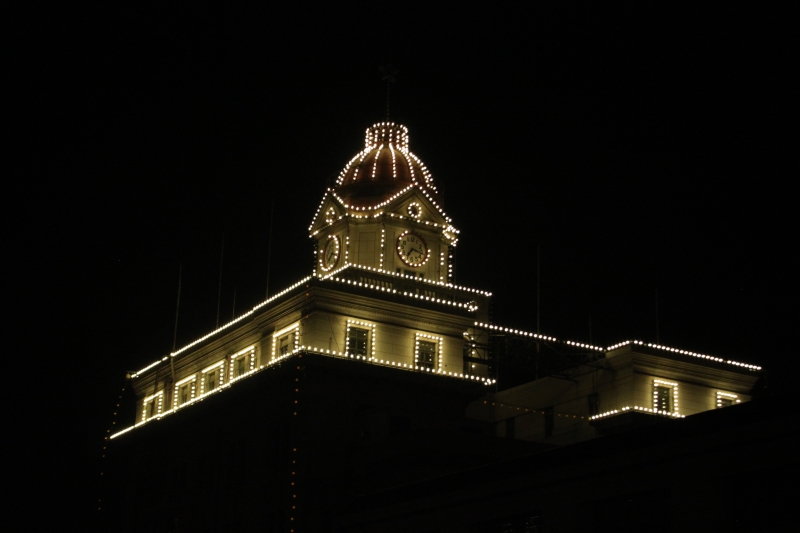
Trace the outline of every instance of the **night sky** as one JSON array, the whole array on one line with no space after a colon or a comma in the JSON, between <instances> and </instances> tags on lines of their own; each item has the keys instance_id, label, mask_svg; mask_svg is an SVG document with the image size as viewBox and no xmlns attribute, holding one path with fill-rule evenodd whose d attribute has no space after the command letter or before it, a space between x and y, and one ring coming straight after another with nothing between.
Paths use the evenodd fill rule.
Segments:
<instances>
[{"instance_id":1,"label":"night sky","mask_svg":"<svg viewBox=\"0 0 800 533\"><path fill-rule=\"evenodd\" d=\"M61 405L42 414L48 427L71 439L74 460L53 470L90 487L98 451L126 371L138 369L171 350L179 265L183 268L178 347L215 329L221 246L224 234L221 323L264 300L271 205L274 211L270 290L275 293L311 272L312 250L307 228L328 184L362 147L365 128L386 118L386 89L378 66L390 63L400 72L391 88L390 118L409 127L411 150L426 163L444 197L444 208L462 234L457 251L456 283L494 292L494 322L531 331L536 329L536 248L541 250L541 330L548 335L606 346L627 339L656 341L656 291L661 344L761 364L778 379L794 368L788 348L798 329L793 305L796 235L791 188L797 173L789 83L798 62L788 52L789 33L782 14L731 8L681 11L632 4L616 10L461 7L439 12L372 4L361 12L343 13L337 6L245 14L230 7L214 12L133 12L31 13L20 20L7 55L14 92L14 136L11 174L23 187L12 212L25 213L25 230L11 237L23 249L24 293L53 353L41 353ZM66 498L68 506L92 507L80 491Z\"/></svg>"}]
</instances>

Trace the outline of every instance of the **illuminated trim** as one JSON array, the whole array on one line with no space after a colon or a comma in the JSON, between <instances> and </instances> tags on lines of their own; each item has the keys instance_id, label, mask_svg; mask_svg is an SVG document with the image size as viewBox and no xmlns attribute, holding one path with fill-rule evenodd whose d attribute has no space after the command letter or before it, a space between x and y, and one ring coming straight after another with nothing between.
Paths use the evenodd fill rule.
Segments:
<instances>
[{"instance_id":1,"label":"illuminated trim","mask_svg":"<svg viewBox=\"0 0 800 533\"><path fill-rule=\"evenodd\" d=\"M200 383L200 396L207 394L212 393L220 388L224 383L224 365L225 361L224 359L207 367L200 372L204 376ZM219 376L216 380L217 382L216 386L208 391L205 391L206 381L206 377L205 375L217 369L220 368Z\"/></svg>"},{"instance_id":2,"label":"illuminated trim","mask_svg":"<svg viewBox=\"0 0 800 533\"><path fill-rule=\"evenodd\" d=\"M655 413L673 416L679 416L678 383L674 382L671 382L659 379L653 379L653 409ZM657 409L658 403L658 394L657 387L660 386L666 386L667 388L672 387L672 395L671 393L672 407L673 411L660 411Z\"/></svg>"},{"instance_id":3,"label":"illuminated trim","mask_svg":"<svg viewBox=\"0 0 800 533\"><path fill-rule=\"evenodd\" d=\"M319 267L323 272L327 272L334 268L339 259L341 252L341 243L338 235L329 235L327 241L320 251L319 263ZM332 239L335 245L335 256L332 262L329 265L326 258L326 253L331 243Z\"/></svg>"},{"instance_id":4,"label":"illuminated trim","mask_svg":"<svg viewBox=\"0 0 800 533\"><path fill-rule=\"evenodd\" d=\"M304 278L294 284L257 305L251 310L230 322L202 337L192 342L169 355L174 357L203 341L228 328L254 313L255 311L290 292L306 283L316 276L312 275ZM142 373L156 366L160 363L168 360L167 355L163 358L132 374L132 378L140 377Z\"/></svg>"},{"instance_id":5,"label":"illuminated trim","mask_svg":"<svg viewBox=\"0 0 800 533\"><path fill-rule=\"evenodd\" d=\"M288 351L292 352L296 351L299 345L300 327L299 321L278 331L273 334L272 353L272 360L275 360L281 356L277 352L277 344L281 337L285 336L287 333L293 335L293 342L294 348Z\"/></svg>"},{"instance_id":6,"label":"illuminated trim","mask_svg":"<svg viewBox=\"0 0 800 533\"><path fill-rule=\"evenodd\" d=\"M414 370L418 370L431 372L435 372L437 368L442 368L443 341L443 337L422 333L415 333ZM435 359L433 368L419 366L419 347L420 339L428 339L433 340L436 345L436 351L434 355Z\"/></svg>"},{"instance_id":7,"label":"illuminated trim","mask_svg":"<svg viewBox=\"0 0 800 533\"><path fill-rule=\"evenodd\" d=\"M675 418L685 418L685 416L677 413L660 413L654 409L636 405L634 406L626 406L619 409L610 410L596 415L590 416L588 420L594 420L611 416L630 410L652 414L667 414Z\"/></svg>"},{"instance_id":8,"label":"illuminated trim","mask_svg":"<svg viewBox=\"0 0 800 533\"><path fill-rule=\"evenodd\" d=\"M381 227L381 236L380 251L379 266L382 270L384 264L385 248L385 233L386 235L384 224Z\"/></svg>"},{"instance_id":9,"label":"illuminated trim","mask_svg":"<svg viewBox=\"0 0 800 533\"><path fill-rule=\"evenodd\" d=\"M716 407L721 408L723 407L721 403L723 398L730 399L734 403L741 403L741 401L738 396L739 395L724 392L720 391L716 391Z\"/></svg>"},{"instance_id":10,"label":"illuminated trim","mask_svg":"<svg viewBox=\"0 0 800 533\"><path fill-rule=\"evenodd\" d=\"M386 211L379 210L402 196L413 188L414 184L406 187L382 203L367 207L354 207L349 205L340 197L336 193L329 189L326 193L311 224L308 229L310 237L313 237L339 220L344 218L365 219L373 219L385 216L415 222L421 225L429 226L437 228L443 228L445 236L449 239L455 239L455 236L461 232L452 225L452 221L441 212L438 213L445 219L446 223L442 224L429 220L421 220L414 217ZM321 209L329 195L345 209L350 209L357 211L364 212L364 214L346 212L330 222L320 227L316 230L312 231L314 225ZM374 214L368 212L377 210Z\"/></svg>"},{"instance_id":11,"label":"illuminated trim","mask_svg":"<svg viewBox=\"0 0 800 533\"><path fill-rule=\"evenodd\" d=\"M426 278L422 279L400 273L393 272L379 268L372 267L353 263L349 263L336 270L320 277L322 281L336 275L349 268L365 270L390 276L412 280L423 283L449 289L454 289L465 292L469 292L489 297L493 294L487 291L453 284Z\"/></svg>"},{"instance_id":12,"label":"illuminated trim","mask_svg":"<svg viewBox=\"0 0 800 533\"><path fill-rule=\"evenodd\" d=\"M435 303L462 308L472 312L476 311L479 307L473 301L464 303L432 297L406 291L400 292L398 290L362 282L328 276L324 279L341 283L370 289L374 290L403 296L414 299L428 301Z\"/></svg>"},{"instance_id":13,"label":"illuminated trim","mask_svg":"<svg viewBox=\"0 0 800 533\"><path fill-rule=\"evenodd\" d=\"M370 361L376 360L375 355L376 333L376 325L373 323L351 319L347 319L346 324L345 347L346 347L345 356L352 358ZM370 355L367 357L348 353L347 348L349 345L350 332L351 326L362 326L365 328L357 328L360 329L368 328L369 334L367 351Z\"/></svg>"},{"instance_id":14,"label":"illuminated trim","mask_svg":"<svg viewBox=\"0 0 800 533\"><path fill-rule=\"evenodd\" d=\"M406 212L407 212L409 216L415 220L419 221L422 214L422 206L417 201L411 201L406 208Z\"/></svg>"},{"instance_id":15,"label":"illuminated trim","mask_svg":"<svg viewBox=\"0 0 800 533\"><path fill-rule=\"evenodd\" d=\"M682 350L652 343L646 343L636 340L627 340L606 348L606 351L611 351L630 344L634 344L690 356L717 362L724 363L744 368L753 371L758 371L762 370L762 367L755 365L739 362L732 360L726 360L721 358L684 350Z\"/></svg>"},{"instance_id":16,"label":"illuminated trim","mask_svg":"<svg viewBox=\"0 0 800 533\"><path fill-rule=\"evenodd\" d=\"M192 402L196 396L196 388L197 374L195 373L175 383L174 387L173 402L172 409L178 409ZM180 396L179 394L181 386L191 381L191 388L189 398L184 402L179 402Z\"/></svg>"},{"instance_id":17,"label":"illuminated trim","mask_svg":"<svg viewBox=\"0 0 800 533\"><path fill-rule=\"evenodd\" d=\"M143 404L142 415L141 423L143 423L155 418L160 418L163 414L163 402L164 398L163 389L149 396L145 397ZM158 399L157 404L157 409L155 413L149 416L147 412L149 403L157 398Z\"/></svg>"},{"instance_id":18,"label":"illuminated trim","mask_svg":"<svg viewBox=\"0 0 800 533\"><path fill-rule=\"evenodd\" d=\"M255 345L251 345L246 348L241 350L230 357L229 370L229 376L228 381L232 382L247 376L255 370ZM249 369L239 376L236 376L234 371L235 367L235 362L240 359L244 358L246 363L249 356Z\"/></svg>"},{"instance_id":19,"label":"illuminated trim","mask_svg":"<svg viewBox=\"0 0 800 533\"><path fill-rule=\"evenodd\" d=\"M515 334L549 341L558 342L556 338L547 336L506 327L483 323L479 322L475 322L474 325L483 328ZM601 348L597 348L589 345L581 345L581 347L588 347L599 350L603 350Z\"/></svg>"},{"instance_id":20,"label":"illuminated trim","mask_svg":"<svg viewBox=\"0 0 800 533\"><path fill-rule=\"evenodd\" d=\"M302 352L351 360L355 358L343 352L309 346L299 346L293 351L271 360L255 369L250 375L254 375L259 372L272 367L285 360ZM447 371L441 367L428 373L437 376L455 378L480 383L487 386L495 384L496 380L479 376ZM382 366L388 368L410 371L415 371L414 364L400 363L375 358L371 360L362 360L364 364L370 364ZM181 409L171 409L161 413L156 417L152 417L137 423L133 426L121 430L111 435L108 439L113 439L143 425L151 420L169 415L179 411ZM224 391L231 387L236 381L228 381L220 389L215 389L215 393ZM187 405L201 402L213 395L207 394L190 401ZM159 391L157 395L163 392Z\"/></svg>"}]
</instances>

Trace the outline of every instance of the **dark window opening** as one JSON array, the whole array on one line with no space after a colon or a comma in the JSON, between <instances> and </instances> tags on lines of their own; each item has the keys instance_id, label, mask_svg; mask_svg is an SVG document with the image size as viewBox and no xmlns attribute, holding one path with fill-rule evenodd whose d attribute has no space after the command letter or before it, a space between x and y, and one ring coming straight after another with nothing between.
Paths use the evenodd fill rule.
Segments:
<instances>
[{"instance_id":1,"label":"dark window opening","mask_svg":"<svg viewBox=\"0 0 800 533\"><path fill-rule=\"evenodd\" d=\"M353 328L351 327L349 331L348 344L348 352L350 355L363 356L367 355L368 334L368 330L359 328Z\"/></svg>"},{"instance_id":2,"label":"dark window opening","mask_svg":"<svg viewBox=\"0 0 800 533\"><path fill-rule=\"evenodd\" d=\"M436 342L419 341L418 355L417 362L418 366L431 369L435 368L436 348Z\"/></svg>"},{"instance_id":3,"label":"dark window opening","mask_svg":"<svg viewBox=\"0 0 800 533\"><path fill-rule=\"evenodd\" d=\"M671 397L670 399L671 387L655 386L654 389L654 407L657 411L666 412L671 412Z\"/></svg>"}]
</instances>

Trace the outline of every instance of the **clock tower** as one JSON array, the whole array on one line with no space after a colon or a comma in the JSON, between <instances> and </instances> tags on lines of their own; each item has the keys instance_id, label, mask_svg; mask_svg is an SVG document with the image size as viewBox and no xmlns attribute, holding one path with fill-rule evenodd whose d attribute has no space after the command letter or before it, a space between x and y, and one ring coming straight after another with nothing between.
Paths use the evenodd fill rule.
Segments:
<instances>
[{"instance_id":1,"label":"clock tower","mask_svg":"<svg viewBox=\"0 0 800 533\"><path fill-rule=\"evenodd\" d=\"M410 150L407 127L386 121L374 125L366 131L365 148L354 156L341 171L334 186L327 190L309 228L310 236L315 242L315 275L322 276L346 266L357 266L368 270L443 283L452 283L452 252L459 234L441 207L441 201L428 169Z\"/></svg>"}]
</instances>

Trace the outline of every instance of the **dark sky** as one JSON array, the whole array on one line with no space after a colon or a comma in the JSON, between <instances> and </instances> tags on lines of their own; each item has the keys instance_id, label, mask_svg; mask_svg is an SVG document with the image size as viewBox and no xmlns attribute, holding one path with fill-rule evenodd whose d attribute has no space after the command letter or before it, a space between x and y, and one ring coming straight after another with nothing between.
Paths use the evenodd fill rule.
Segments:
<instances>
[{"instance_id":1,"label":"dark sky","mask_svg":"<svg viewBox=\"0 0 800 533\"><path fill-rule=\"evenodd\" d=\"M660 340L662 344L761 364L781 375L788 368L785 350L797 329L796 313L789 311L795 269L789 266L797 242L790 180L796 179L796 145L791 146L790 76L798 63L789 53L785 14L731 8L678 10L633 4L613 10L469 7L433 12L373 4L348 14L335 7L245 13L229 6L216 12L87 11L78 13L29 13L20 19L6 56L14 95L15 137L12 172L23 193L15 207L27 216L24 246L25 290L40 317L46 299L53 340L52 376L69 374L75 380L59 388L66 410L86 413L76 424L52 412L58 431L81 431L80 441L95 446L126 371L140 368L171 348L179 264L184 268L178 343L183 345L212 330L216 322L220 243L225 236L221 316L243 311L258 303L265 293L270 206L275 204L270 285L274 292L310 273L312 258L307 229L328 182L363 145L364 129L385 116L385 90L378 67L391 62L399 71L391 100L391 119L409 127L411 150L425 162L445 197L444 209L462 233L458 248L457 283L493 291L495 322L523 329L536 329L535 249L541 249L541 331L555 337L589 341L606 346L627 338L656 341L655 295L658 290Z\"/></svg>"}]
</instances>

